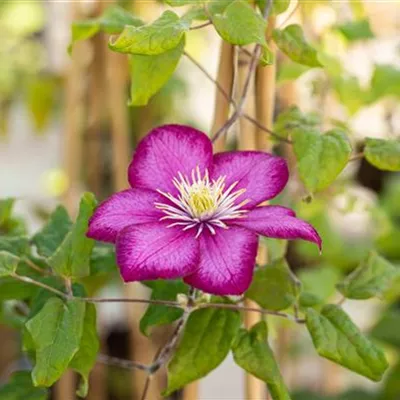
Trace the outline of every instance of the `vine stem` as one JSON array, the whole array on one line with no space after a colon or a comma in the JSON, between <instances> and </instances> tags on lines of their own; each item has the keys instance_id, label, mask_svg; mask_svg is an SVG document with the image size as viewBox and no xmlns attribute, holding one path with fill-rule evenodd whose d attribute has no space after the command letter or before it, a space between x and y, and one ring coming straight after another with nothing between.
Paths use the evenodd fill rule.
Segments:
<instances>
[{"instance_id":1,"label":"vine stem","mask_svg":"<svg viewBox=\"0 0 400 400\"><path fill-rule=\"evenodd\" d=\"M161 305L169 307L173 307L191 311L196 309L207 308L218 308L229 309L246 312L256 312L267 315L271 315L285 318L298 323L304 323L305 321L290 314L277 311L268 310L263 308L247 307L239 304L219 303L208 303L194 304L194 300L193 297L189 297L188 306L177 301L130 298L97 298L73 296L72 294L65 293L48 285L38 281L34 280L29 277L23 276L14 273L10 275L16 279L26 283L34 285L49 291L67 300L75 300L90 303L131 303L146 304Z\"/></svg>"}]
</instances>

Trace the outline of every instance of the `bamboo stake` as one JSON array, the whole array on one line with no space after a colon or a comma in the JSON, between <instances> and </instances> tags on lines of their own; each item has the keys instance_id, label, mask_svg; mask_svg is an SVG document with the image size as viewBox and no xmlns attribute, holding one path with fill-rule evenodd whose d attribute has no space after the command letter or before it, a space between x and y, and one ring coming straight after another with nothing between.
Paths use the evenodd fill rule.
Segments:
<instances>
[{"instance_id":1,"label":"bamboo stake","mask_svg":"<svg viewBox=\"0 0 400 400\"><path fill-rule=\"evenodd\" d=\"M89 102L86 143L87 167L87 181L90 190L99 196L101 192L101 173L103 166L101 152L102 154L102 139L101 135L102 125L102 118L105 98L103 89L104 73L104 53L106 46L103 34L97 34L91 41L93 53L93 58L89 69L90 79L89 91L88 96Z\"/></svg>"},{"instance_id":2,"label":"bamboo stake","mask_svg":"<svg viewBox=\"0 0 400 400\"><path fill-rule=\"evenodd\" d=\"M240 130L238 138L238 146L239 150L253 150L257 149L257 131L255 125L251 124L248 120L241 118L239 122L240 126ZM266 390L265 383L250 374L245 374L245 395L246 400L260 400L266 398ZM238 78L238 93L242 92L244 83L247 76L249 61L248 55L244 52L240 52L238 59L237 80ZM244 112L249 115L254 116L256 110L255 99L255 93L254 80L253 82L247 100L244 106ZM249 328L262 319L257 313L246 313L244 317L244 321L246 328ZM245 301L245 306L252 307L258 307L255 303L247 299ZM254 47L250 46L247 48L251 53Z\"/></svg>"},{"instance_id":3,"label":"bamboo stake","mask_svg":"<svg viewBox=\"0 0 400 400\"><path fill-rule=\"evenodd\" d=\"M83 50L82 46L79 42L74 48L71 62L68 68L66 79L65 96L65 119L64 142L63 151L64 149L64 167L69 183L69 187L64 197L64 203L70 214L74 214L76 210L76 201L79 195L80 181L82 161L82 140L80 128L80 116L82 108L83 92L82 88L83 68L81 56ZM76 376L72 370L67 370L54 387L54 398L57 400L76 400ZM78 17L79 12L77 3L72 3L72 11L73 19Z\"/></svg>"},{"instance_id":4,"label":"bamboo stake","mask_svg":"<svg viewBox=\"0 0 400 400\"><path fill-rule=\"evenodd\" d=\"M220 58L217 76L217 81L228 95L231 96L233 91L234 69L234 47L230 44L222 40L220 51ZM230 105L226 98L222 94L220 90L216 89L215 101L214 116L211 132L214 134L226 122L229 117ZM220 152L225 149L226 141L226 135L222 135L214 144L214 152Z\"/></svg>"},{"instance_id":5,"label":"bamboo stake","mask_svg":"<svg viewBox=\"0 0 400 400\"><path fill-rule=\"evenodd\" d=\"M241 150L254 150L257 148L256 131L256 126L246 119L242 117L239 120L240 131L238 137L238 148ZM241 94L247 77L250 58L246 52L240 51L238 55L237 70L237 93ZM255 82L253 81L250 88L248 97L244 106L244 112L249 115L255 117ZM255 46L251 45L252 46L246 46L246 50L252 53Z\"/></svg>"}]
</instances>

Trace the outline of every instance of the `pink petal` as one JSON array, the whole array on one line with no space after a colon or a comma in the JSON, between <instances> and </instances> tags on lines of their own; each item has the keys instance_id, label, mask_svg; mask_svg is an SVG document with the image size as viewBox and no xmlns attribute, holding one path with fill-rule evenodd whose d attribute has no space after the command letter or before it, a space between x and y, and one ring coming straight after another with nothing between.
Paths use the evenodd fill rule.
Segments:
<instances>
[{"instance_id":1,"label":"pink petal","mask_svg":"<svg viewBox=\"0 0 400 400\"><path fill-rule=\"evenodd\" d=\"M212 145L208 137L203 133L191 127L178 125L166 125L155 129L148 134L139 144L128 172L129 177L129 181L132 187L141 187L155 190L159 189L176 195L177 191L171 180L177 176L178 172L190 176L192 170L199 166L202 173L204 173L205 168L209 168L212 162Z\"/></svg>"},{"instance_id":2,"label":"pink petal","mask_svg":"<svg viewBox=\"0 0 400 400\"><path fill-rule=\"evenodd\" d=\"M194 237L193 231L183 231L181 227L172 227L168 228L166 223L157 222L147 224L133 225L126 228L118 235L116 243L117 264L119 265L122 276L125 282L158 279L158 278L167 279L179 278L194 272L199 263L199 246L198 242Z\"/></svg>"},{"instance_id":3,"label":"pink petal","mask_svg":"<svg viewBox=\"0 0 400 400\"><path fill-rule=\"evenodd\" d=\"M211 235L208 231L204 230L199 238L200 246L200 263L199 268L195 273L184 278L185 282L205 292L218 295L239 295L246 291L251 282L254 268L258 244L257 236L246 229L231 226L227 231L217 227L216 235Z\"/></svg>"},{"instance_id":4,"label":"pink petal","mask_svg":"<svg viewBox=\"0 0 400 400\"><path fill-rule=\"evenodd\" d=\"M246 192L238 200L250 199L250 202L244 207L252 208L264 201L271 199L281 192L285 186L288 180L289 174L287 165L284 159L267 153L254 151L239 151L237 152L227 152L214 155L214 164L211 175L213 179L218 179L219 176L226 176L226 188L236 181L239 183L235 186L235 190L245 188Z\"/></svg>"},{"instance_id":5,"label":"pink petal","mask_svg":"<svg viewBox=\"0 0 400 400\"><path fill-rule=\"evenodd\" d=\"M155 208L154 203L160 201L164 202L164 197L156 192L142 189L130 189L115 194L99 205L90 220L87 236L94 239L109 242L115 242L117 235L121 230L130 225L154 222L158 220L166 214Z\"/></svg>"},{"instance_id":6,"label":"pink petal","mask_svg":"<svg viewBox=\"0 0 400 400\"><path fill-rule=\"evenodd\" d=\"M316 243L321 250L322 241L319 235L312 225L300 219L296 218L293 210L280 206L263 206L261 207L257 207L249 212L244 218L236 220L233 223L251 230L268 237L283 239L301 239Z\"/></svg>"}]
</instances>

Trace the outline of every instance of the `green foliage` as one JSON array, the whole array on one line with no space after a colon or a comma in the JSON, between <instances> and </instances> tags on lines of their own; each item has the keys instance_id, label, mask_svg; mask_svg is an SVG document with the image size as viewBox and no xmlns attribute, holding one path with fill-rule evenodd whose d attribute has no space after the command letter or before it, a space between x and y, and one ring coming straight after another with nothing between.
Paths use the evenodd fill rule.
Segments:
<instances>
[{"instance_id":1,"label":"green foliage","mask_svg":"<svg viewBox=\"0 0 400 400\"><path fill-rule=\"evenodd\" d=\"M337 285L338 290L345 296L352 299L367 299L375 296L380 297L390 288L395 277L400 276L400 268L396 268L389 262L374 252L371 252L366 260L356 269L342 282Z\"/></svg>"},{"instance_id":2,"label":"green foliage","mask_svg":"<svg viewBox=\"0 0 400 400\"><path fill-rule=\"evenodd\" d=\"M290 400L291 398L280 373L279 368L274 358L273 352L269 346L267 339L268 334L266 322L262 321L255 325L248 331L244 329L240 329L232 345L232 349L235 362L242 368L251 374L264 381L268 386L269 392L273 400Z\"/></svg>"},{"instance_id":3,"label":"green foliage","mask_svg":"<svg viewBox=\"0 0 400 400\"><path fill-rule=\"evenodd\" d=\"M335 293L335 287L340 277L340 273L336 268L329 265L321 265L300 270L299 275L298 275L303 287L299 300L302 307L312 307L323 304L325 302Z\"/></svg>"},{"instance_id":4,"label":"green foliage","mask_svg":"<svg viewBox=\"0 0 400 400\"><path fill-rule=\"evenodd\" d=\"M15 203L15 199L13 198L6 198L0 200L0 228L4 229L6 228L3 228L11 218L13 207Z\"/></svg>"},{"instance_id":5,"label":"green foliage","mask_svg":"<svg viewBox=\"0 0 400 400\"><path fill-rule=\"evenodd\" d=\"M179 308L170 307L162 305L150 304L140 321L140 330L144 335L148 336L150 332L149 331L151 327L158 326L171 323L181 317L183 313L183 310ZM147 282L147 285L152 289L151 300L176 300L178 293L187 294L189 288L181 281L178 280L174 281L172 280L168 281L159 280Z\"/></svg>"},{"instance_id":6,"label":"green foliage","mask_svg":"<svg viewBox=\"0 0 400 400\"><path fill-rule=\"evenodd\" d=\"M333 305L325 305L320 313L311 308L307 309L307 314L306 323L316 349L319 355L339 364L374 381L379 381L388 367L388 364L382 351L363 335L345 312L339 306Z\"/></svg>"},{"instance_id":7,"label":"green foliage","mask_svg":"<svg viewBox=\"0 0 400 400\"><path fill-rule=\"evenodd\" d=\"M400 98L400 69L392 65L379 64L375 66L373 75L371 80L370 101L374 102L385 96Z\"/></svg>"},{"instance_id":8,"label":"green foliage","mask_svg":"<svg viewBox=\"0 0 400 400\"><path fill-rule=\"evenodd\" d=\"M164 394L167 395L187 384L205 376L219 365L225 358L229 351L240 326L240 317L237 311L222 309L213 309L209 308L194 311L190 316L188 320L180 343L171 361L168 366L168 386Z\"/></svg>"},{"instance_id":9,"label":"green foliage","mask_svg":"<svg viewBox=\"0 0 400 400\"><path fill-rule=\"evenodd\" d=\"M47 126L52 113L56 98L57 83L53 76L44 75L30 79L27 89L26 100L27 106L32 115L35 128L38 132L43 131Z\"/></svg>"},{"instance_id":10,"label":"green foliage","mask_svg":"<svg viewBox=\"0 0 400 400\"><path fill-rule=\"evenodd\" d=\"M369 163L382 170L395 171L400 171L400 140L388 140L368 138L366 140L366 145L364 150L365 156Z\"/></svg>"},{"instance_id":11,"label":"green foliage","mask_svg":"<svg viewBox=\"0 0 400 400\"><path fill-rule=\"evenodd\" d=\"M0 236L0 251L6 251L20 257L27 256L30 252L29 239L25 236Z\"/></svg>"},{"instance_id":12,"label":"green foliage","mask_svg":"<svg viewBox=\"0 0 400 400\"><path fill-rule=\"evenodd\" d=\"M225 10L222 14L215 14L213 17L213 22L216 30L223 39L233 44L239 45L241 46L253 43L265 44L265 35L266 23L260 14L259 14L246 2L242 0L234 0Z\"/></svg>"},{"instance_id":13,"label":"green foliage","mask_svg":"<svg viewBox=\"0 0 400 400\"><path fill-rule=\"evenodd\" d=\"M73 369L81 375L82 381L79 387L77 394L81 397L85 398L87 396L89 385L88 378L91 370L95 365L100 345L99 339L97 334L96 317L96 308L94 304L86 304L85 317L84 317L82 333L78 352L77 352L69 365L69 367Z\"/></svg>"},{"instance_id":14,"label":"green foliage","mask_svg":"<svg viewBox=\"0 0 400 400\"><path fill-rule=\"evenodd\" d=\"M72 222L65 207L59 205L50 216L48 221L40 231L32 237L32 241L36 246L38 254L46 258L52 256L61 244L72 227Z\"/></svg>"},{"instance_id":15,"label":"green foliage","mask_svg":"<svg viewBox=\"0 0 400 400\"><path fill-rule=\"evenodd\" d=\"M307 188L312 192L318 191L326 188L333 182L346 165L352 150L349 142L343 131L336 129L327 132L321 135L317 130L310 130L296 129L292 135L294 143L294 150L298 163L298 169L300 177Z\"/></svg>"},{"instance_id":16,"label":"green foliage","mask_svg":"<svg viewBox=\"0 0 400 400\"><path fill-rule=\"evenodd\" d=\"M46 389L34 387L32 381L29 371L19 371L14 373L11 377L9 382L0 388L0 398L6 400L44 400L48 399L48 393Z\"/></svg>"},{"instance_id":17,"label":"green foliage","mask_svg":"<svg viewBox=\"0 0 400 400\"><path fill-rule=\"evenodd\" d=\"M294 130L299 130L304 131L316 129L321 122L320 118L317 114L313 113L304 113L296 106L291 106L291 107L282 112L278 115L276 120L274 124L274 132L280 136L285 137L289 136Z\"/></svg>"},{"instance_id":18,"label":"green foliage","mask_svg":"<svg viewBox=\"0 0 400 400\"><path fill-rule=\"evenodd\" d=\"M88 221L92 214L96 205L96 201L92 193L87 193L82 196L78 217L72 228L56 251L47 261L50 266L60 275L66 278L78 279L90 275L90 257L94 244L94 240L87 238L86 233L88 226Z\"/></svg>"},{"instance_id":19,"label":"green foliage","mask_svg":"<svg viewBox=\"0 0 400 400\"><path fill-rule=\"evenodd\" d=\"M4 251L0 251L0 277L3 277L11 275L16 272L19 261L19 258L8 252Z\"/></svg>"},{"instance_id":20,"label":"green foliage","mask_svg":"<svg viewBox=\"0 0 400 400\"><path fill-rule=\"evenodd\" d=\"M79 349L83 330L85 310L85 304L79 301L72 300L65 303L59 298L53 297L48 300L40 312L27 322L26 327L32 339L36 354L36 363L32 375L33 382L35 386L42 386L49 387L59 379L70 363Z\"/></svg>"},{"instance_id":21,"label":"green foliage","mask_svg":"<svg viewBox=\"0 0 400 400\"><path fill-rule=\"evenodd\" d=\"M288 26L284 30L276 29L273 32L273 38L280 50L290 58L294 62L312 67L320 67L321 65L318 59L318 54L316 50L306 42L303 31L300 25L293 24Z\"/></svg>"},{"instance_id":22,"label":"green foliage","mask_svg":"<svg viewBox=\"0 0 400 400\"><path fill-rule=\"evenodd\" d=\"M130 105L135 106L143 106L147 104L150 98L160 90L170 78L174 72L179 61L183 53L185 44L185 38L183 37L177 46L169 50L157 55L143 55L135 54L130 56L131 90L131 94Z\"/></svg>"},{"instance_id":23,"label":"green foliage","mask_svg":"<svg viewBox=\"0 0 400 400\"><path fill-rule=\"evenodd\" d=\"M185 32L189 29L189 25L187 21L179 18L179 16L173 12L168 10L163 13L157 20L150 24L144 25L139 27L135 26L127 25L119 36L115 41L110 41L109 46L112 50L123 53L149 55L157 55L177 47L183 39Z\"/></svg>"},{"instance_id":24,"label":"green foliage","mask_svg":"<svg viewBox=\"0 0 400 400\"><path fill-rule=\"evenodd\" d=\"M297 79L305 73L310 70L310 67L290 61L289 61L282 63L279 69L278 68L277 82L278 84L282 84L288 82L288 81L292 81Z\"/></svg>"},{"instance_id":25,"label":"green foliage","mask_svg":"<svg viewBox=\"0 0 400 400\"><path fill-rule=\"evenodd\" d=\"M346 108L350 115L354 115L358 111L367 104L369 95L361 88L359 81L355 76L348 76L336 75L333 80L333 87L340 101Z\"/></svg>"},{"instance_id":26,"label":"green foliage","mask_svg":"<svg viewBox=\"0 0 400 400\"><path fill-rule=\"evenodd\" d=\"M142 21L128 12L124 8L117 6L110 6L104 11L103 15L98 18L73 22L72 27L72 39L69 48L70 53L74 43L81 40L86 40L92 37L97 33L101 31L111 34L117 34L121 33L126 25L135 26L137 27L143 25Z\"/></svg>"},{"instance_id":27,"label":"green foliage","mask_svg":"<svg viewBox=\"0 0 400 400\"><path fill-rule=\"evenodd\" d=\"M233 44L241 46L253 43L257 43L263 46L263 55L261 61L264 64L269 64L272 62L270 53L267 45L265 36L266 26L266 22L260 14L247 2L243 0L235 0L227 7L223 13L213 15L212 20L215 28L221 37L226 41Z\"/></svg>"},{"instance_id":28,"label":"green foliage","mask_svg":"<svg viewBox=\"0 0 400 400\"><path fill-rule=\"evenodd\" d=\"M371 29L370 25L369 20L365 19L360 20L352 21L336 26L336 28L347 40L351 42L360 40L373 39L374 35Z\"/></svg>"},{"instance_id":29,"label":"green foliage","mask_svg":"<svg viewBox=\"0 0 400 400\"><path fill-rule=\"evenodd\" d=\"M384 400L397 400L400 392L400 363L399 361L390 372L387 377L385 381L383 392L383 396Z\"/></svg>"},{"instance_id":30,"label":"green foliage","mask_svg":"<svg viewBox=\"0 0 400 400\"><path fill-rule=\"evenodd\" d=\"M261 268L257 269L254 274L253 280L250 287L246 293L246 297L252 299L264 308L276 311L286 309L295 303L299 295L301 288L301 283L291 271L285 260L280 260Z\"/></svg>"},{"instance_id":31,"label":"green foliage","mask_svg":"<svg viewBox=\"0 0 400 400\"><path fill-rule=\"evenodd\" d=\"M400 349L400 332L399 328L400 324L400 310L394 308L389 310L384 313L380 319L373 328L370 335L374 338L389 344L399 349Z\"/></svg>"}]
</instances>

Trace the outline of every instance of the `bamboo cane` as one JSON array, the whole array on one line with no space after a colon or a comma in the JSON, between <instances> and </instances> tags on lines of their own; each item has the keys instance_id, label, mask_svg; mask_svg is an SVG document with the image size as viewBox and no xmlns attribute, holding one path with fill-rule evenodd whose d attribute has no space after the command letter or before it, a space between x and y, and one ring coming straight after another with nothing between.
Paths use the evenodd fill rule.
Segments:
<instances>
[{"instance_id":1,"label":"bamboo cane","mask_svg":"<svg viewBox=\"0 0 400 400\"><path fill-rule=\"evenodd\" d=\"M80 179L82 160L82 140L80 128L80 115L82 108L83 93L82 90L82 74L83 66L80 60L80 53L82 53L82 48L79 43L74 49L71 62L67 71L65 93L65 116L63 156L64 169L68 178L69 183L69 187L64 197L64 203L70 214L74 214L76 210L76 201L79 195ZM54 387L54 398L57 400L76 400L76 376L72 370L67 370ZM73 19L78 17L79 12L77 3L71 3Z\"/></svg>"},{"instance_id":2,"label":"bamboo cane","mask_svg":"<svg viewBox=\"0 0 400 400\"><path fill-rule=\"evenodd\" d=\"M257 150L257 131L255 125L242 117L239 122L240 126L240 131L238 137L238 146L239 150ZM245 395L246 400L255 400L264 399L266 395L265 383L251 375L246 373L245 378ZM245 52L240 52L238 59L237 76L238 94L242 93L243 87L247 76L249 65L249 55ZM246 103L244 105L244 110L246 114L254 116L256 110L255 97L255 83L253 80ZM260 316L256 313L246 313L244 321L246 328L250 328L256 323L260 321ZM245 305L249 307L258 307L255 303L247 299L245 301ZM248 46L246 49L252 52L254 46Z\"/></svg>"},{"instance_id":3,"label":"bamboo cane","mask_svg":"<svg viewBox=\"0 0 400 400\"><path fill-rule=\"evenodd\" d=\"M230 96L232 96L233 89L234 71L233 65L234 61L234 47L230 44L222 40L220 51L220 58L217 76L217 81L222 89ZM229 116L230 106L229 102L223 95L220 90L216 89L215 99L214 116L211 131L214 134L227 120ZM219 152L225 150L226 140L226 136L224 135L219 138L214 144L214 148L215 152Z\"/></svg>"}]
</instances>

